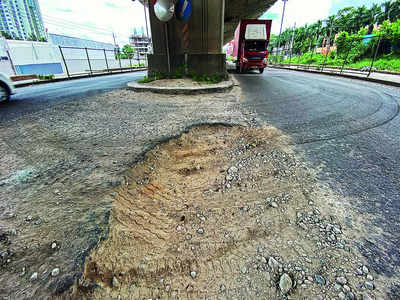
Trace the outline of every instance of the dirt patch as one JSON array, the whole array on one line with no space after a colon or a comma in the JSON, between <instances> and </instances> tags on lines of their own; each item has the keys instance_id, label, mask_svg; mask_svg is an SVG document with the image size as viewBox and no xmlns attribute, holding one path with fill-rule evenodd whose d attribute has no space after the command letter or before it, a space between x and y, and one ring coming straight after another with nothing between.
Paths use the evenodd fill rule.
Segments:
<instances>
[{"instance_id":1,"label":"dirt patch","mask_svg":"<svg viewBox=\"0 0 400 300\"><path fill-rule=\"evenodd\" d=\"M194 124L213 123L247 124L247 120L240 108L236 88L228 93L200 95L191 97L155 95L148 93L135 94L131 91L119 90L51 106L30 114L21 113L20 118L0 123L0 207L0 243L0 299L44 299L50 295L63 294L76 281L80 278L85 260L89 252L108 232L108 222L112 202L109 198L110 191L124 180L122 174L139 160L145 152L162 141L181 133ZM55 276L51 274L54 269L59 269L59 274Z\"/></svg>"},{"instance_id":2,"label":"dirt patch","mask_svg":"<svg viewBox=\"0 0 400 300\"><path fill-rule=\"evenodd\" d=\"M378 299L383 299L382 289L377 288L379 279L374 278L374 290L368 290L364 287L367 274L362 271L363 261L360 255L352 250L344 227L337 218L343 212L326 210L320 203L328 198L328 192L314 184L314 176L294 156L284 136L274 128L251 129L240 127L212 126L201 126L148 152L145 159L128 172L122 185L113 192L113 204L110 234L108 239L101 243L91 252L76 291L78 298L99 299L195 299L214 297L220 299L331 299L337 296L360 298L369 295L380 295Z\"/></svg>"}]
</instances>

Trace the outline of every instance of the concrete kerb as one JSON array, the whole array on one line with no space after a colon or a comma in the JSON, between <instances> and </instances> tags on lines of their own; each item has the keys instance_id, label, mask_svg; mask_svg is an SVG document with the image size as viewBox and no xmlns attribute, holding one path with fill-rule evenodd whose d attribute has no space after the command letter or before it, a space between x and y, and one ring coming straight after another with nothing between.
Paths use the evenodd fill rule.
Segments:
<instances>
[{"instance_id":1,"label":"concrete kerb","mask_svg":"<svg viewBox=\"0 0 400 300\"><path fill-rule=\"evenodd\" d=\"M136 92L149 92L161 94L179 94L188 95L210 93L221 93L232 89L234 85L233 81L231 79L221 82L217 84L213 84L209 86L193 87L168 87L148 86L141 84L137 82L132 82L128 83L128 89L132 90Z\"/></svg>"},{"instance_id":2,"label":"concrete kerb","mask_svg":"<svg viewBox=\"0 0 400 300\"><path fill-rule=\"evenodd\" d=\"M362 77L354 75L345 74L341 74L330 72L323 72L310 70L302 69L295 69L287 67L277 66L273 66L271 65L268 67L278 69L284 69L294 71L304 72L308 73L319 74L330 76L342 77L352 79L377 83L396 87L400 87L400 83L398 82L391 81L378 79L374 78Z\"/></svg>"},{"instance_id":3,"label":"concrete kerb","mask_svg":"<svg viewBox=\"0 0 400 300\"><path fill-rule=\"evenodd\" d=\"M52 80L40 80L29 82L17 83L19 82L13 82L13 83L16 88L29 86L34 85L39 85L43 84L59 82L64 81L81 79L88 78L113 75L134 72L146 71L148 69L146 68L137 68L139 69L125 70L127 71L111 72L94 74L74 75L70 77L55 78Z\"/></svg>"}]
</instances>

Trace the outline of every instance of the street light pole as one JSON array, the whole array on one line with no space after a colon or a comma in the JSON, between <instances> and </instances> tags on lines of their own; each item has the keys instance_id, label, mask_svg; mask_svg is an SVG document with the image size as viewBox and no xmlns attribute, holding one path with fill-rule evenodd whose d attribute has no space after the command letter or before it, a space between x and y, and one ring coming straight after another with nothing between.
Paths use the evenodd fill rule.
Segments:
<instances>
[{"instance_id":1,"label":"street light pole","mask_svg":"<svg viewBox=\"0 0 400 300\"><path fill-rule=\"evenodd\" d=\"M280 48L280 42L281 36L283 25L284 18L286 6L286 4L288 0L282 0L284 3L282 16L280 28L280 31L278 39L278 45L277 54L278 56L278 52Z\"/></svg>"}]
</instances>

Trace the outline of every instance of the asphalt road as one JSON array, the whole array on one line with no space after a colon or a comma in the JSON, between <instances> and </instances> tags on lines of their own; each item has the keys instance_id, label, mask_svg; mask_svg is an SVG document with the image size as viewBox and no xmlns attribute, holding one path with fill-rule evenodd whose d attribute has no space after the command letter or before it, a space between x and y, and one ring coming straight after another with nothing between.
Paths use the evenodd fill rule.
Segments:
<instances>
[{"instance_id":1,"label":"asphalt road","mask_svg":"<svg viewBox=\"0 0 400 300\"><path fill-rule=\"evenodd\" d=\"M142 78L146 73L142 71L143 72L126 73L115 75L103 76L44 84L38 85L34 85L17 89L17 94L13 95L10 103L0 103L0 122L12 120L18 118L23 115L29 114L64 102L68 102L81 99L81 98L116 89L126 87L126 83Z\"/></svg>"},{"instance_id":2,"label":"asphalt road","mask_svg":"<svg viewBox=\"0 0 400 300\"><path fill-rule=\"evenodd\" d=\"M400 122L399 109L400 89L387 87L371 83L313 74L282 70L267 70L263 75L255 74L235 75L243 87L245 99L261 120L282 130L292 137L297 151L303 154L310 165L322 168L319 177L328 184L339 195L353 199L354 209L360 212L360 216L367 215L373 217L364 220L369 232L358 247L376 271L391 276L400 277L400 154ZM392 291L394 299L400 296L400 282Z\"/></svg>"}]
</instances>

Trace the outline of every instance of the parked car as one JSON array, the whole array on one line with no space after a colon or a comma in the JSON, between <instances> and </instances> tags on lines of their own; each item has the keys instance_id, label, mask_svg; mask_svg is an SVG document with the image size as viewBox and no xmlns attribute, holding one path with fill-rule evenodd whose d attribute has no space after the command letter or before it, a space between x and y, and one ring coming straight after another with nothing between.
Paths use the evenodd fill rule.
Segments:
<instances>
[{"instance_id":1,"label":"parked car","mask_svg":"<svg viewBox=\"0 0 400 300\"><path fill-rule=\"evenodd\" d=\"M12 82L6 74L2 73L0 73L0 102L6 101L10 100L10 96L13 94L15 94L15 88Z\"/></svg>"}]
</instances>

